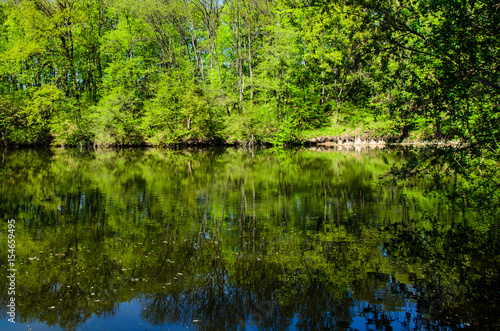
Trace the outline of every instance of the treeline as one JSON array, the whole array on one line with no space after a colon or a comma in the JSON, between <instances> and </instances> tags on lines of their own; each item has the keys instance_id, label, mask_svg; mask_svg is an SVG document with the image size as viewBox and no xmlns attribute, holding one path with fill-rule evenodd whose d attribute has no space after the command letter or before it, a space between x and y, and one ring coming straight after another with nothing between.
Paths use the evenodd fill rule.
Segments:
<instances>
[{"instance_id":1,"label":"treeline","mask_svg":"<svg viewBox=\"0 0 500 331\"><path fill-rule=\"evenodd\" d=\"M322 128L336 133L354 128L373 137L459 139L471 146L498 150L500 71L500 7L492 0L383 1L379 0L140 0L7 0L0 5L0 128L3 145L35 144L78 145L128 145L145 144L162 145L183 142L268 142L278 145L300 141L306 134Z\"/></svg>"}]
</instances>

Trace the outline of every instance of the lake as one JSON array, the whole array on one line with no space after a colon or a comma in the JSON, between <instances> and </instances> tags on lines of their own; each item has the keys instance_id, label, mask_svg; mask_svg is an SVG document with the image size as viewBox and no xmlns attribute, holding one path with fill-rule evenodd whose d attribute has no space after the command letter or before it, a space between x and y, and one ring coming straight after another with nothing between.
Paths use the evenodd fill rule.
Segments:
<instances>
[{"instance_id":1,"label":"lake","mask_svg":"<svg viewBox=\"0 0 500 331\"><path fill-rule=\"evenodd\" d=\"M497 209L474 208L472 204L456 193L457 177L436 178L436 173L402 180L387 175L390 170L399 167L417 152L411 149L351 150L320 149L272 150L195 149L39 150L3 150L0 170L2 230L0 234L0 277L4 280L15 278L14 294L5 280L0 299L0 330L187 330L249 330L272 329L305 330L408 330L500 329L500 270L499 222ZM12 297L15 303L14 324L8 321ZM15 250L6 249L10 240L15 240Z\"/></svg>"}]
</instances>

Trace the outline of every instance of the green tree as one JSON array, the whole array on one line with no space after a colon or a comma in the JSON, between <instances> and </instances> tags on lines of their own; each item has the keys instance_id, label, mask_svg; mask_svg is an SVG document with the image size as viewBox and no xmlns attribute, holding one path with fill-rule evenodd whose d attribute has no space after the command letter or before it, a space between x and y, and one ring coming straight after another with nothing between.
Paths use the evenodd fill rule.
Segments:
<instances>
[{"instance_id":1,"label":"green tree","mask_svg":"<svg viewBox=\"0 0 500 331\"><path fill-rule=\"evenodd\" d=\"M184 70L171 69L165 74L160 76L160 81L154 84L154 97L146 104L143 125L151 142L156 145L162 145L175 143L207 140L216 141L222 139L223 123L217 108L208 104L202 88L196 84L192 69L186 65Z\"/></svg>"}]
</instances>

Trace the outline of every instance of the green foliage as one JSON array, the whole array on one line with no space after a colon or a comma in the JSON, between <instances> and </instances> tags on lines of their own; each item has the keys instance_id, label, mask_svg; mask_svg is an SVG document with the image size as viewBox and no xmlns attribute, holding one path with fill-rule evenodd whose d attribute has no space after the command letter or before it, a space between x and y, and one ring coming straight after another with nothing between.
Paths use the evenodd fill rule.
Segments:
<instances>
[{"instance_id":1,"label":"green foliage","mask_svg":"<svg viewBox=\"0 0 500 331\"><path fill-rule=\"evenodd\" d=\"M91 109L85 109L81 111L74 105L66 101L62 110L53 119L51 125L51 133L53 137L52 145L57 146L85 146L93 144L96 142L95 136L95 132L92 131L92 118Z\"/></svg>"},{"instance_id":2,"label":"green foliage","mask_svg":"<svg viewBox=\"0 0 500 331\"><path fill-rule=\"evenodd\" d=\"M45 85L34 91L28 103L25 108L25 113L27 116L28 120L31 125L40 127L42 131L47 129L52 118L59 110L63 95L62 91L50 83L49 85Z\"/></svg>"},{"instance_id":3,"label":"green foliage","mask_svg":"<svg viewBox=\"0 0 500 331\"><path fill-rule=\"evenodd\" d=\"M5 146L9 145L28 144L35 142L36 138L30 127L27 119L24 115L22 111L24 105L18 101L12 100L6 97L0 97L0 125L2 144Z\"/></svg>"},{"instance_id":4,"label":"green foliage","mask_svg":"<svg viewBox=\"0 0 500 331\"><path fill-rule=\"evenodd\" d=\"M166 144L199 141L249 142L254 140L281 145L299 142L298 137L326 129L340 136L355 132L395 140L458 139L479 149L486 146L496 149L500 76L498 65L500 54L497 34L500 23L495 6L484 0L472 2L435 1L397 2L356 0L352 1L240 1L146 0L139 7L131 0L106 2L85 0L37 1L8 1L0 6L0 94L3 100L16 100L4 115L4 144L54 141L58 145L92 141L98 144L135 144L145 141L152 144ZM17 111L28 113L28 124L14 119ZM88 108L97 110L98 115L89 114Z\"/></svg>"},{"instance_id":5,"label":"green foliage","mask_svg":"<svg viewBox=\"0 0 500 331\"><path fill-rule=\"evenodd\" d=\"M92 115L90 116L92 121L92 132L95 136L95 142L99 145L109 146L110 145L137 145L143 143L143 137L141 131L139 130L142 116L141 102L136 96L133 90L117 87L110 92L107 96L102 99L98 105L92 108Z\"/></svg>"},{"instance_id":6,"label":"green foliage","mask_svg":"<svg viewBox=\"0 0 500 331\"><path fill-rule=\"evenodd\" d=\"M142 124L148 134L148 138L150 142L156 145L162 145L182 142L192 140L216 140L221 138L222 130L222 120L219 109L210 105L204 95L201 87L197 86L192 75L188 72L172 69L159 77L159 82L154 84L152 88L154 90L152 98L145 107L144 119Z\"/></svg>"}]
</instances>

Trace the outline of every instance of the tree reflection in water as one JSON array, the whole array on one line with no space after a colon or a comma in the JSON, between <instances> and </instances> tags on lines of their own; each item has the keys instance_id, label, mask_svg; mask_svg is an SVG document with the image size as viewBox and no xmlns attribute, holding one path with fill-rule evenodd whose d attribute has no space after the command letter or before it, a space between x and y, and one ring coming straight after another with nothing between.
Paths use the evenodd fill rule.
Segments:
<instances>
[{"instance_id":1,"label":"tree reflection in water","mask_svg":"<svg viewBox=\"0 0 500 331\"><path fill-rule=\"evenodd\" d=\"M401 151L329 152L293 151L281 156L266 150L249 154L241 150L141 150L135 149L93 152L20 150L4 153L1 171L1 211L4 219L16 219L19 270L17 290L19 323L38 321L68 330L85 326L94 316L101 320L122 317L121 305L136 298L141 307L140 318L152 326L178 325L217 330L244 329L251 326L261 329L420 329L473 327L498 328L499 251L497 210L466 208L450 194L456 178L442 178L441 189L436 189L433 178L415 178L393 182L380 180L392 166L402 163ZM5 289L0 299L1 313L5 313L7 294ZM7 252L1 251L1 264L7 261ZM1 268L0 277L6 277L6 268Z\"/></svg>"}]
</instances>

